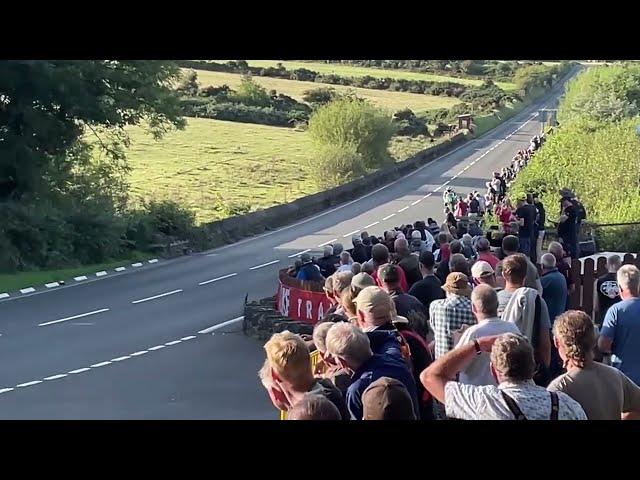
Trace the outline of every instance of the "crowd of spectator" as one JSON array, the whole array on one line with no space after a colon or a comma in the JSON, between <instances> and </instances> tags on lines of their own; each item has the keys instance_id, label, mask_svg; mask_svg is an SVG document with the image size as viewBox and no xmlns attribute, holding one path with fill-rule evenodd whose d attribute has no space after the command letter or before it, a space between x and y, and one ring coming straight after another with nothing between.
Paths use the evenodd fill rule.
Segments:
<instances>
[{"instance_id":1,"label":"crowd of spectator","mask_svg":"<svg viewBox=\"0 0 640 480\"><path fill-rule=\"evenodd\" d=\"M325 294L332 306L310 337L276 332L265 346L267 360L259 375L275 407L288 412L288 419L323 420L539 419L544 420L631 419L640 416L640 270L633 265L621 265L620 257L612 256L607 260L607 273L594 282L596 297L594 320L584 312L568 309L568 297L573 288L569 272L569 258L575 255L572 233L542 250L545 210L535 195L517 201L515 234L505 234L500 247L492 250L489 238L471 228L491 208L500 212L510 207L507 194L498 183L511 181L543 141L538 138L528 149L518 152L511 167L499 173L483 203L472 193L465 214L471 221L461 222L451 209L440 227L432 218L396 228L377 238L364 232L352 239L354 249L347 253L340 244L325 247L322 257L314 261L306 253L289 273L303 280L323 280ZM573 192L561 192L564 216L577 223ZM317 350L320 361L312 370L311 351ZM452 207L461 212L460 199Z\"/></svg>"}]
</instances>

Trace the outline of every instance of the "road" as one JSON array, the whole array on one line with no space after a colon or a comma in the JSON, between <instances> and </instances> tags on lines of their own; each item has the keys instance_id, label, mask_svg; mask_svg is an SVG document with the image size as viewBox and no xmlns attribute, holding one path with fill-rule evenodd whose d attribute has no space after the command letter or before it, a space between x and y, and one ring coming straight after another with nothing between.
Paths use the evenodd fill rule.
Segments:
<instances>
[{"instance_id":1,"label":"road","mask_svg":"<svg viewBox=\"0 0 640 480\"><path fill-rule=\"evenodd\" d=\"M319 252L323 244L339 241L349 249L351 235L364 229L378 234L397 225L431 217L442 220L441 189L450 184L459 193L483 188L492 171L507 165L517 149L525 147L540 128L532 113L555 102L560 91L559 85L550 94L509 121L480 138L470 142L405 177L367 195L284 228L200 254L147 266L141 270L0 301L0 419L276 419L277 414L258 380L256 374L264 359L262 342L243 336L240 323L245 295L253 299L275 294L277 270L287 265L302 251Z\"/></svg>"}]
</instances>

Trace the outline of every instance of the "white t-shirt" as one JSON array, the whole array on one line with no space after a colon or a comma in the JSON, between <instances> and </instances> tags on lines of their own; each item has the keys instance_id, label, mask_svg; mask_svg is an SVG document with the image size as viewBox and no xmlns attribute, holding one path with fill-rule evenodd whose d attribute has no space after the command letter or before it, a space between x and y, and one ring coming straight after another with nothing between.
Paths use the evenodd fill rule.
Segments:
<instances>
[{"instance_id":1,"label":"white t-shirt","mask_svg":"<svg viewBox=\"0 0 640 480\"><path fill-rule=\"evenodd\" d=\"M348 272L352 271L352 265L346 264L348 265L342 265L337 269L336 273L341 272Z\"/></svg>"},{"instance_id":2,"label":"white t-shirt","mask_svg":"<svg viewBox=\"0 0 640 480\"><path fill-rule=\"evenodd\" d=\"M486 336L498 335L506 333L522 334L514 323L504 321L496 317L481 322L468 328L463 334L455 348L470 343L475 339ZM465 384L481 386L482 385L497 385L490 371L490 353L484 352L475 357L472 363L459 373L459 382Z\"/></svg>"}]
</instances>

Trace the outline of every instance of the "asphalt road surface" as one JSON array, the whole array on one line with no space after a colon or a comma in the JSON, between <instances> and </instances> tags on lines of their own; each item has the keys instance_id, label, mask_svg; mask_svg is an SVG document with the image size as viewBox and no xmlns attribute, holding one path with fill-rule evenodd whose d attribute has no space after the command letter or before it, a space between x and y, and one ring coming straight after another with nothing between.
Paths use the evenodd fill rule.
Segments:
<instances>
[{"instance_id":1,"label":"asphalt road surface","mask_svg":"<svg viewBox=\"0 0 640 480\"><path fill-rule=\"evenodd\" d=\"M541 131L534 115L540 107L554 105L561 90L558 86L548 96L481 138L471 141L405 177L355 200L281 229L208 252L148 266L140 270L0 301L0 419L277 419L279 413L273 408L256 375L264 359L262 343L241 334L241 317L246 293L251 300L275 294L278 270L288 265L302 251L320 252L322 244L338 241L351 248L350 236L363 230L378 234L397 225L431 217L442 220L442 189L449 184L459 193L482 190L492 171L508 165L516 150L528 146L530 138Z\"/></svg>"}]
</instances>

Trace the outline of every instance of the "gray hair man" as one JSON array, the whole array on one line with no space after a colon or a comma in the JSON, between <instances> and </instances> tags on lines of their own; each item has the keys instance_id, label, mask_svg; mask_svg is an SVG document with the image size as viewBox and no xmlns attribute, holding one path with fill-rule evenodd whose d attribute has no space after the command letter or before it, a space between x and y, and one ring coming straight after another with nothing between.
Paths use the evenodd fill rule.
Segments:
<instances>
[{"instance_id":1,"label":"gray hair man","mask_svg":"<svg viewBox=\"0 0 640 480\"><path fill-rule=\"evenodd\" d=\"M340 412L336 406L324 396L316 394L305 394L300 401L299 401L289 410L287 420L310 420L314 421L319 420L330 420L334 421L341 420Z\"/></svg>"}]
</instances>

